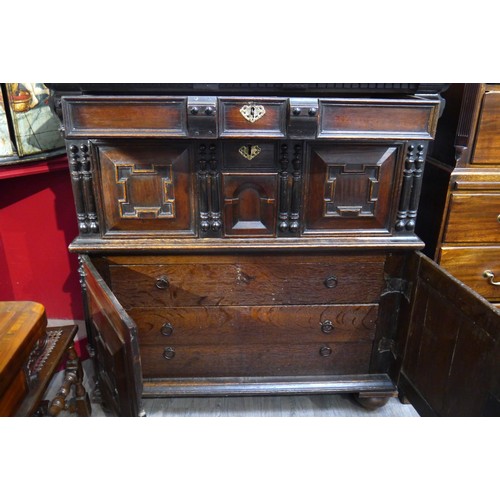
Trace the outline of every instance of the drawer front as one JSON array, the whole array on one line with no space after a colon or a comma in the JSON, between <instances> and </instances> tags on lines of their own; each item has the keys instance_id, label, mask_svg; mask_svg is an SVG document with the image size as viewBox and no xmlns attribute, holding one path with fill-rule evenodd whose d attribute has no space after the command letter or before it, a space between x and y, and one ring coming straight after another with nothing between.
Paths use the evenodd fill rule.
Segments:
<instances>
[{"instance_id":1,"label":"drawer front","mask_svg":"<svg viewBox=\"0 0 500 500\"><path fill-rule=\"evenodd\" d=\"M223 165L223 169L226 170L234 169L239 170L244 169L251 172L255 169L271 169L278 170L277 150L276 143L273 143L251 140L245 141L222 141Z\"/></svg>"},{"instance_id":2,"label":"drawer front","mask_svg":"<svg viewBox=\"0 0 500 500\"><path fill-rule=\"evenodd\" d=\"M333 306L320 305L312 306L203 307L181 308L133 308L128 313L138 326L140 345L159 344L163 345L228 344L239 344L243 345L273 343L323 342L333 340L339 342L349 342L370 341L374 339L378 309L378 305L363 305Z\"/></svg>"},{"instance_id":3,"label":"drawer front","mask_svg":"<svg viewBox=\"0 0 500 500\"><path fill-rule=\"evenodd\" d=\"M494 301L500 301L500 247L478 247L456 248L444 247L441 252L440 264L457 278L472 288L477 292L489 300ZM486 276L484 271L490 271L493 276Z\"/></svg>"},{"instance_id":4,"label":"drawer front","mask_svg":"<svg viewBox=\"0 0 500 500\"><path fill-rule=\"evenodd\" d=\"M376 102L359 99L320 99L320 123L319 138L391 138L412 139L416 138L429 139L434 137L438 118L439 102L428 102L414 100L386 101L381 99Z\"/></svg>"},{"instance_id":5,"label":"drawer front","mask_svg":"<svg viewBox=\"0 0 500 500\"><path fill-rule=\"evenodd\" d=\"M447 226L447 230L444 241L452 243L456 242L467 243L481 242L488 243L500 243L500 194L452 194L450 205L449 220Z\"/></svg>"},{"instance_id":6,"label":"drawer front","mask_svg":"<svg viewBox=\"0 0 500 500\"><path fill-rule=\"evenodd\" d=\"M98 138L107 137L180 137L187 136L186 111L186 97L129 97L125 98L115 97L66 97L62 98L62 108L67 138L90 137Z\"/></svg>"},{"instance_id":7,"label":"drawer front","mask_svg":"<svg viewBox=\"0 0 500 500\"><path fill-rule=\"evenodd\" d=\"M362 303L377 303L384 286L384 256L343 256L321 262L304 262L297 259L256 257L251 259L214 262L210 260L179 264L109 266L112 288L119 301L128 309L135 307L178 307L201 306L252 305Z\"/></svg>"},{"instance_id":8,"label":"drawer front","mask_svg":"<svg viewBox=\"0 0 500 500\"><path fill-rule=\"evenodd\" d=\"M482 164L500 164L500 92L488 92L483 97L482 106L476 134L476 139L472 159L473 163Z\"/></svg>"},{"instance_id":9,"label":"drawer front","mask_svg":"<svg viewBox=\"0 0 500 500\"><path fill-rule=\"evenodd\" d=\"M113 141L108 143L97 143L95 147L100 166L99 170L98 191L103 213L105 237L123 237L128 233L133 237L170 235L182 236L194 236L194 189L189 157L188 143L180 142L173 144L157 141Z\"/></svg>"},{"instance_id":10,"label":"drawer front","mask_svg":"<svg viewBox=\"0 0 500 500\"><path fill-rule=\"evenodd\" d=\"M206 345L192 346L155 346L149 345L141 347L141 359L144 378L178 377L215 377L256 376L307 375L319 375L368 373L372 342L340 343L326 342L324 343L310 343L298 345L270 344L242 346L233 345L229 346Z\"/></svg>"},{"instance_id":11,"label":"drawer front","mask_svg":"<svg viewBox=\"0 0 500 500\"><path fill-rule=\"evenodd\" d=\"M242 98L219 98L219 123L220 137L241 137L245 136L276 137L285 137L286 131L287 99L261 98L254 99Z\"/></svg>"},{"instance_id":12,"label":"drawer front","mask_svg":"<svg viewBox=\"0 0 500 500\"><path fill-rule=\"evenodd\" d=\"M315 234L322 233L344 233L348 231L357 231L374 232L379 235L390 233L390 226L397 203L396 182L399 150L397 146L377 145L360 145L312 145L309 152L310 164L305 206L305 233Z\"/></svg>"}]
</instances>

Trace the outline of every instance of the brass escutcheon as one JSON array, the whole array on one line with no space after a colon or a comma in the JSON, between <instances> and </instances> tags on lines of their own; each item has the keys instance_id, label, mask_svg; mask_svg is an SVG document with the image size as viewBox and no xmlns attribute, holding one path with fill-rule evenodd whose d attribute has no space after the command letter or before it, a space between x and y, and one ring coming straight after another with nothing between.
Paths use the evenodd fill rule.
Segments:
<instances>
[{"instance_id":1,"label":"brass escutcheon","mask_svg":"<svg viewBox=\"0 0 500 500\"><path fill-rule=\"evenodd\" d=\"M250 103L245 105L240 108L240 112L247 121L253 123L260 119L266 113L264 106Z\"/></svg>"},{"instance_id":2,"label":"brass escutcheon","mask_svg":"<svg viewBox=\"0 0 500 500\"><path fill-rule=\"evenodd\" d=\"M248 160L252 160L254 158L261 152L261 148L256 145L252 145L254 146L244 146L240 147L238 151L242 156Z\"/></svg>"}]
</instances>

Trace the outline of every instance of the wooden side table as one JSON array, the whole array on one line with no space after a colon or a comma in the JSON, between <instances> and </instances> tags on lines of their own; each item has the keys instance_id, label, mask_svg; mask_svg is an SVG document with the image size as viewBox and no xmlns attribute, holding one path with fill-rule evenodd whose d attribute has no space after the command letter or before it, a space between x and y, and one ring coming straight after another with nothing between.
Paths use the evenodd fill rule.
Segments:
<instances>
[{"instance_id":1,"label":"wooden side table","mask_svg":"<svg viewBox=\"0 0 500 500\"><path fill-rule=\"evenodd\" d=\"M90 416L91 410L89 398L83 386L83 371L73 343L78 327L74 325L47 328L47 321L44 306L34 302L0 302L0 416L10 416L57 415L64 409L75 411L81 416ZM64 381L57 395L50 404L41 400L58 367L67 358ZM68 397L74 389L75 397L67 402Z\"/></svg>"}]
</instances>

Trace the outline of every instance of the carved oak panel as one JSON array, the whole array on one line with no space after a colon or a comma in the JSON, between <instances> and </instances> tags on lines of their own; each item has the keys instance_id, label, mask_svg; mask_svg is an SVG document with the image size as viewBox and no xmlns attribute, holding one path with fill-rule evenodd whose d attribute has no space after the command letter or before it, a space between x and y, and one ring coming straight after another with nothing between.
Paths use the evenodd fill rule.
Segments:
<instances>
[{"instance_id":1,"label":"carved oak panel","mask_svg":"<svg viewBox=\"0 0 500 500\"><path fill-rule=\"evenodd\" d=\"M255 173L249 174L245 173L225 172L222 176L224 212L224 228L226 236L274 236L276 233L278 173Z\"/></svg>"},{"instance_id":2,"label":"carved oak panel","mask_svg":"<svg viewBox=\"0 0 500 500\"><path fill-rule=\"evenodd\" d=\"M133 231L139 236L158 231L181 236L194 234L193 227L193 204L194 197L190 195L193 189L193 176L190 175L189 152L186 145L178 142L174 144L135 142L115 142L108 144L99 144L96 149L100 164L99 195L103 210L105 225L105 235L109 237L116 233Z\"/></svg>"},{"instance_id":3,"label":"carved oak panel","mask_svg":"<svg viewBox=\"0 0 500 500\"><path fill-rule=\"evenodd\" d=\"M396 168L398 157L398 147L394 145L314 145L309 150L310 162L309 179L307 187L307 200L305 211L305 231L326 232L352 230L367 230L382 233L389 233L390 219L396 204L395 187Z\"/></svg>"}]
</instances>

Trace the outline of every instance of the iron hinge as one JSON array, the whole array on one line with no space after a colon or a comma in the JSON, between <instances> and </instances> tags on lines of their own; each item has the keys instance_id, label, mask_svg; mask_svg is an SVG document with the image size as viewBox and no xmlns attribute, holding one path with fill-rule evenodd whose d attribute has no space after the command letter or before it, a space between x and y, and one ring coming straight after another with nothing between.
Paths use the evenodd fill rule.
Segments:
<instances>
[{"instance_id":1,"label":"iron hinge","mask_svg":"<svg viewBox=\"0 0 500 500\"><path fill-rule=\"evenodd\" d=\"M382 337L379 342L377 350L378 350L378 353L382 353L389 352L393 355L394 358L396 358L396 344L395 340L383 337Z\"/></svg>"},{"instance_id":2,"label":"iron hinge","mask_svg":"<svg viewBox=\"0 0 500 500\"><path fill-rule=\"evenodd\" d=\"M400 293L405 297L407 301L410 301L410 296L411 292L412 284L406 280L399 278L386 277L385 280L386 284L386 288L384 290L381 295L382 296L393 293Z\"/></svg>"}]
</instances>

